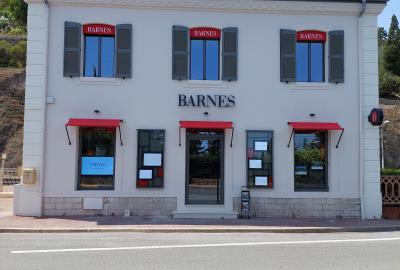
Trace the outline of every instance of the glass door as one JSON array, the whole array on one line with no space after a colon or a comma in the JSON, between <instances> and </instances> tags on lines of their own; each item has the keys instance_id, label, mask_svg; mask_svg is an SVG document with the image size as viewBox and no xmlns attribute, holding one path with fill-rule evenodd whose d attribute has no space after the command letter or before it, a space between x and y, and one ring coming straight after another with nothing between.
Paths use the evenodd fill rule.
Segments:
<instances>
[{"instance_id":1,"label":"glass door","mask_svg":"<svg viewBox=\"0 0 400 270\"><path fill-rule=\"evenodd\" d=\"M203 204L214 205L223 204L224 200L223 162L224 131L188 130L187 132L186 167L186 196L185 198L186 204Z\"/></svg>"}]
</instances>

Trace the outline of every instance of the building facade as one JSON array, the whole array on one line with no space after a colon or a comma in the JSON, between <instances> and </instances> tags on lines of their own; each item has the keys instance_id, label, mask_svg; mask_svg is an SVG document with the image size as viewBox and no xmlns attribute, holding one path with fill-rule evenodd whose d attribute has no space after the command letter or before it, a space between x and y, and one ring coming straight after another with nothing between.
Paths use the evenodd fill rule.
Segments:
<instances>
[{"instance_id":1,"label":"building facade","mask_svg":"<svg viewBox=\"0 0 400 270\"><path fill-rule=\"evenodd\" d=\"M35 178L15 186L15 215L123 215L129 209L131 215L171 215L175 217L213 217L235 218L241 209L240 197L243 186L250 189L252 215L260 217L314 217L381 218L381 204L379 158L379 129L367 120L371 109L379 107L378 86L377 15L385 8L386 1L228 1L76 0L28 0L28 41L23 166L36 172Z\"/></svg>"}]
</instances>

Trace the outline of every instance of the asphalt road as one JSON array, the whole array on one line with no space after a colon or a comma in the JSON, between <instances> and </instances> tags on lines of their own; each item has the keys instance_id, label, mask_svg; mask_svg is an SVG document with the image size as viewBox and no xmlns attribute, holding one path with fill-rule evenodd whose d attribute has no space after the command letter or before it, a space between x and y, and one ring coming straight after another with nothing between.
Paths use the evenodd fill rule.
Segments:
<instances>
[{"instance_id":1,"label":"asphalt road","mask_svg":"<svg viewBox=\"0 0 400 270\"><path fill-rule=\"evenodd\" d=\"M94 269L144 269L148 270L155 269L219 269L319 269L352 269L368 269L379 270L392 269L396 270L400 269L400 232L382 233L340 233L318 234L206 234L192 233L182 234L168 233L164 234L148 233L77 233L55 234L0 234L0 269L10 270L15 269L43 270L50 269L62 270L81 269L89 270Z\"/></svg>"}]
</instances>

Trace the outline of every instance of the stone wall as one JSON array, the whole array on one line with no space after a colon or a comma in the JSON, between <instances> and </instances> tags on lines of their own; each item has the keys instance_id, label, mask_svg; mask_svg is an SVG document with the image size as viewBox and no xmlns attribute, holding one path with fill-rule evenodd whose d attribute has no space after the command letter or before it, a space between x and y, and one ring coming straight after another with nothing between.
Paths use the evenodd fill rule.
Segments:
<instances>
[{"instance_id":1,"label":"stone wall","mask_svg":"<svg viewBox=\"0 0 400 270\"><path fill-rule=\"evenodd\" d=\"M251 198L251 215L254 217L286 217L290 218L294 217L305 218L336 218L340 217L345 218L361 218L361 207L359 199L316 198L301 199L287 198ZM240 212L240 197L234 197L234 211Z\"/></svg>"},{"instance_id":2,"label":"stone wall","mask_svg":"<svg viewBox=\"0 0 400 270\"><path fill-rule=\"evenodd\" d=\"M97 210L83 209L83 198L44 197L43 200L43 216L64 216L87 215L87 216L94 215L123 215L125 209L129 209L131 215L138 216L170 216L177 208L177 199L174 197L155 197L143 198L135 197L103 198L103 209Z\"/></svg>"}]
</instances>

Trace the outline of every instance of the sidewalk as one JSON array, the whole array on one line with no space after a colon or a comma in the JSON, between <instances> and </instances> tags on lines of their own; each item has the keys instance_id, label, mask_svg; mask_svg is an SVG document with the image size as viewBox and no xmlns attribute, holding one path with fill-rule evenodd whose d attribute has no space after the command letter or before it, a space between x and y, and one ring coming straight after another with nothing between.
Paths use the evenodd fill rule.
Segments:
<instances>
[{"instance_id":1,"label":"sidewalk","mask_svg":"<svg viewBox=\"0 0 400 270\"><path fill-rule=\"evenodd\" d=\"M0 233L13 232L117 232L177 232L240 233L258 232L261 233L316 233L341 232L400 231L400 220L370 220L364 221L360 220L304 219L262 218L228 220L196 219L151 218L139 217L102 216L88 217L49 217L43 218L21 217L7 216L9 217L0 217Z\"/></svg>"}]
</instances>

